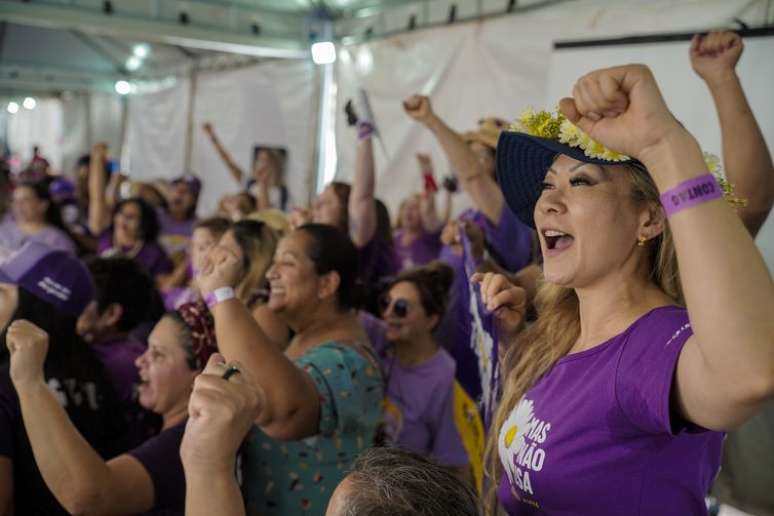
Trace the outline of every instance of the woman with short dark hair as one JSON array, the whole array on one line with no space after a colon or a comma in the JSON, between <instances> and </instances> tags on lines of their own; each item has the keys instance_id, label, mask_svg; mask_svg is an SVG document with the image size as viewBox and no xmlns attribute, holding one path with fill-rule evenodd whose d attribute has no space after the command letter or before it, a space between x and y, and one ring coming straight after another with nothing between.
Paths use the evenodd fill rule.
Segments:
<instances>
[{"instance_id":1,"label":"woman with short dark hair","mask_svg":"<svg viewBox=\"0 0 774 516\"><path fill-rule=\"evenodd\" d=\"M240 278L241 265L239 257L222 245L213 251L197 280L215 316L216 332L221 351L228 360L238 360L257 379L263 400L256 422L259 430L248 439L243 458L244 490L248 512L266 515L295 514L323 514L331 493L357 455L372 445L381 413L382 381L377 362L359 325L355 310L359 303L356 282L357 260L354 246L347 235L332 225L309 224L294 231L279 242L272 265L267 274L270 285L269 308L294 331L295 335L284 352L261 330L250 312L233 290Z\"/></svg>"}]
</instances>

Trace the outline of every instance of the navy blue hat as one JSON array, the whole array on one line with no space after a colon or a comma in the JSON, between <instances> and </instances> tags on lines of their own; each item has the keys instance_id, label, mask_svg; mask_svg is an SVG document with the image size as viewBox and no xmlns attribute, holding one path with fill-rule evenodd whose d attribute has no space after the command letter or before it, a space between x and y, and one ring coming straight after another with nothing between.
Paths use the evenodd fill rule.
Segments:
<instances>
[{"instance_id":1,"label":"navy blue hat","mask_svg":"<svg viewBox=\"0 0 774 516\"><path fill-rule=\"evenodd\" d=\"M558 155L563 154L582 162L603 165L631 165L646 170L643 164L634 159L616 162L587 156L580 147L572 147L557 140L537 137L525 133L504 131L499 138L496 151L496 168L497 180L509 208L525 224L534 228L534 209L542 191L542 184L549 168Z\"/></svg>"}]
</instances>

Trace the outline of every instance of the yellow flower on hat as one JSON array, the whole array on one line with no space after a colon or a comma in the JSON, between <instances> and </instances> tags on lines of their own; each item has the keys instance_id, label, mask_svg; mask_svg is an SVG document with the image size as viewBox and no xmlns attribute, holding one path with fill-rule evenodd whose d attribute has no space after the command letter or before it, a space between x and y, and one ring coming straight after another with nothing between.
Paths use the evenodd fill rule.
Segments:
<instances>
[{"instance_id":1,"label":"yellow flower on hat","mask_svg":"<svg viewBox=\"0 0 774 516\"><path fill-rule=\"evenodd\" d=\"M584 131L570 122L558 109L553 112L545 111L535 111L530 108L523 113L510 128L513 131L522 132L534 136L549 139L557 140L572 147L580 147L588 157L616 162L629 160L629 157L612 150L589 137Z\"/></svg>"},{"instance_id":2,"label":"yellow flower on hat","mask_svg":"<svg viewBox=\"0 0 774 516\"><path fill-rule=\"evenodd\" d=\"M733 208L736 209L747 206L747 200L736 196L734 186L725 177L719 157L713 154L706 152L703 153L705 163L708 169L715 177L723 193L724 200Z\"/></svg>"}]
</instances>

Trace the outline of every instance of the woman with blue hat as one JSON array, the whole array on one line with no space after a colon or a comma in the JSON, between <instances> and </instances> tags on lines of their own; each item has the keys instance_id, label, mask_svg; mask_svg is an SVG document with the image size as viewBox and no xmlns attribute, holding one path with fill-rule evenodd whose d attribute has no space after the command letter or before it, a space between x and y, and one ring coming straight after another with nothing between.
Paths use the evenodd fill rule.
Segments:
<instances>
[{"instance_id":1,"label":"woman with blue hat","mask_svg":"<svg viewBox=\"0 0 774 516\"><path fill-rule=\"evenodd\" d=\"M774 284L754 242L732 207L740 204L727 183L714 177L694 137L671 116L650 70L639 64L598 70L579 79L571 97L560 102L561 114L526 113L512 130L500 136L497 154L498 182L510 209L523 221L537 229L544 260L544 281L536 298L537 322L518 336L505 354L502 370L503 394L489 443L493 489L487 506L493 513L497 502L511 515L554 514L648 514L671 515L706 514L704 498L718 469L723 433L753 416L774 394ZM504 276L479 275L483 300L499 319L502 338L517 332L507 324L511 318Z\"/></svg>"}]
</instances>

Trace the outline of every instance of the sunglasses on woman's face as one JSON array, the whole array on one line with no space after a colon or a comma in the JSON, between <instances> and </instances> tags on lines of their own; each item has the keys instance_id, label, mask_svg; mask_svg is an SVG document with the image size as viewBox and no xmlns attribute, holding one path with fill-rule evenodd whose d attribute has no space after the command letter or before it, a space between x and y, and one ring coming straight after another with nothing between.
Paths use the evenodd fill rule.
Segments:
<instances>
[{"instance_id":1,"label":"sunglasses on woman's face","mask_svg":"<svg viewBox=\"0 0 774 516\"><path fill-rule=\"evenodd\" d=\"M406 318L408 311L409 303L406 299L400 298L394 300L388 296L383 296L380 300L380 306L381 314L385 315L391 307L394 315L399 318Z\"/></svg>"}]
</instances>

